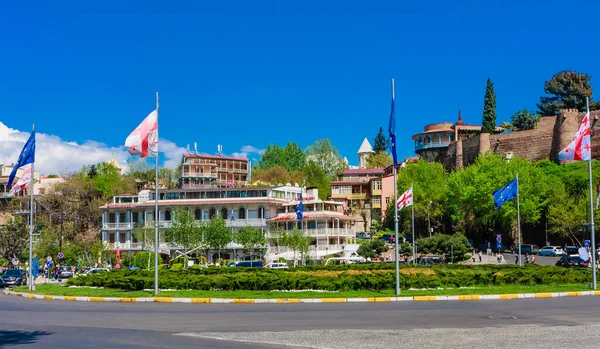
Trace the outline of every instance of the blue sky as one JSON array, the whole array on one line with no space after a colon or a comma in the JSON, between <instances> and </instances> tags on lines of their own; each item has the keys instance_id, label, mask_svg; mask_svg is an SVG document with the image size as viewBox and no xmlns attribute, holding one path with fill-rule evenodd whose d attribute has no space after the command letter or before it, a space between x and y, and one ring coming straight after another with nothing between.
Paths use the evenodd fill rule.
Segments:
<instances>
[{"instance_id":1,"label":"blue sky","mask_svg":"<svg viewBox=\"0 0 600 349\"><path fill-rule=\"evenodd\" d=\"M43 158L46 172L101 159L111 153L120 159L127 157L122 148L126 137L153 108L156 89L160 94L160 138L170 141L166 165L172 165L182 148L197 141L199 152L215 153L220 143L225 153L260 157L252 149L264 149L268 144L294 141L304 148L320 138L328 138L352 164L357 164L356 153L365 135L372 141L380 126L387 127L390 108L390 78L395 77L399 159L413 154L412 136L426 124L443 121L455 121L459 107L466 123L480 123L486 80L489 76L496 85L498 122L507 121L514 112L523 108L533 109L543 93L543 85L555 72L570 69L590 74L594 85L600 75L597 46L592 41L599 30L589 14L599 13L600 5L592 1L570 1L568 8L563 1L431 1L427 2L379 1L237 1L144 1L62 1L2 2L0 12L2 39L0 98L0 123L11 132L0 130L0 163L15 161L21 146L16 143L1 145L11 133L30 130L32 122L40 133L46 134L48 148L61 142L71 146L86 145L87 150L54 157L52 149ZM97 157L85 155L100 149Z\"/></svg>"}]
</instances>

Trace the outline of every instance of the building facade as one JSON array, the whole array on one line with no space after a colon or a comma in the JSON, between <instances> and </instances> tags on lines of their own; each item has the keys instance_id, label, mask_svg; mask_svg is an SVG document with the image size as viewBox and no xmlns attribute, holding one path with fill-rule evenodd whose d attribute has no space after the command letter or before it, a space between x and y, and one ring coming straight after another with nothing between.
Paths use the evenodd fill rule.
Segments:
<instances>
[{"instance_id":1,"label":"building facade","mask_svg":"<svg viewBox=\"0 0 600 349\"><path fill-rule=\"evenodd\" d=\"M197 189L215 187L228 187L245 186L248 182L250 178L250 168L248 159L231 157L200 154L184 154L182 158L180 177L180 188L185 189Z\"/></svg>"}]
</instances>

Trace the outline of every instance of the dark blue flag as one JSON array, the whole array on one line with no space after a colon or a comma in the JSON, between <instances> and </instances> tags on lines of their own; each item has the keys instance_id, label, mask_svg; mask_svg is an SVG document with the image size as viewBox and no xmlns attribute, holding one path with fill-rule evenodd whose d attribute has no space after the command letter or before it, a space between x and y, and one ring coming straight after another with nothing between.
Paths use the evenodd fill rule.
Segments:
<instances>
[{"instance_id":1,"label":"dark blue flag","mask_svg":"<svg viewBox=\"0 0 600 349\"><path fill-rule=\"evenodd\" d=\"M390 118L388 132L389 130L389 148L392 154L394 166L395 169L397 167L397 163L396 140L396 136L395 113L395 100L396 99L392 98Z\"/></svg>"},{"instance_id":2,"label":"dark blue flag","mask_svg":"<svg viewBox=\"0 0 600 349\"><path fill-rule=\"evenodd\" d=\"M14 166L12 171L9 177L7 185L9 189L11 187L18 169L28 164L31 164L35 162L35 131L33 131L30 137L24 146L17 162ZM32 176L33 179L33 173Z\"/></svg>"},{"instance_id":3,"label":"dark blue flag","mask_svg":"<svg viewBox=\"0 0 600 349\"><path fill-rule=\"evenodd\" d=\"M298 221L302 221L303 217L303 199L301 194L300 196L300 203L297 205L296 209L297 219Z\"/></svg>"},{"instance_id":4,"label":"dark blue flag","mask_svg":"<svg viewBox=\"0 0 600 349\"><path fill-rule=\"evenodd\" d=\"M494 202L497 209L498 209L506 202L516 197L518 192L518 185L517 178L516 178L510 182L506 185L497 190L493 194Z\"/></svg>"}]
</instances>

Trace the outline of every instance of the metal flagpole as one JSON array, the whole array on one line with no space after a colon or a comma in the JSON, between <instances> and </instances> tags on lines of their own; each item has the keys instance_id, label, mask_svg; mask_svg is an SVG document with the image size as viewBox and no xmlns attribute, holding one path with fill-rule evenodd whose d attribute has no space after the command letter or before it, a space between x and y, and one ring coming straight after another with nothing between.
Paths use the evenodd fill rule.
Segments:
<instances>
[{"instance_id":1,"label":"metal flagpole","mask_svg":"<svg viewBox=\"0 0 600 349\"><path fill-rule=\"evenodd\" d=\"M596 247L595 240L594 217L593 194L592 163L591 148L590 151L590 158L588 159L589 181L590 208L590 216L591 246L592 244L591 253L593 280L592 284L593 290L597 288L596 262ZM586 97L586 113L589 114L589 98ZM590 136L590 148L591 146L591 134Z\"/></svg>"},{"instance_id":2,"label":"metal flagpole","mask_svg":"<svg viewBox=\"0 0 600 349\"><path fill-rule=\"evenodd\" d=\"M157 143L155 158L155 252L154 274L155 290L155 294L159 294L158 267L159 265L158 261L159 257L159 219L158 202L159 198L158 179L158 145ZM158 126L158 117L159 101L158 90L156 93L156 104L157 124Z\"/></svg>"},{"instance_id":3,"label":"metal flagpole","mask_svg":"<svg viewBox=\"0 0 600 349\"><path fill-rule=\"evenodd\" d=\"M520 218L520 212L519 191L519 187L518 172L516 176L517 192L517 212L518 228L517 226L518 231L519 251L519 265L522 266L522 243L521 239Z\"/></svg>"},{"instance_id":4,"label":"metal flagpole","mask_svg":"<svg viewBox=\"0 0 600 349\"><path fill-rule=\"evenodd\" d=\"M399 241L398 230L398 218L397 195L397 164L394 164L393 172L394 182L394 201L395 213L394 217L395 233L395 238L394 242L395 246L395 263L396 295L400 295L399 272L399 246L398 239ZM392 77L392 101L396 100L395 99L395 95L394 80ZM391 150L394 151L394 149Z\"/></svg>"},{"instance_id":5,"label":"metal flagpole","mask_svg":"<svg viewBox=\"0 0 600 349\"><path fill-rule=\"evenodd\" d=\"M415 203L414 196L414 183L411 183L412 199L412 204L411 206L412 210L411 214L412 218L412 228L413 254L413 264L416 264L416 245L415 236L414 217L414 207Z\"/></svg>"},{"instance_id":6,"label":"metal flagpole","mask_svg":"<svg viewBox=\"0 0 600 349\"><path fill-rule=\"evenodd\" d=\"M29 264L28 287L29 291L35 290L33 275L33 229L34 219L33 215L34 205L34 178L35 180L34 171L34 165L35 161L33 161L31 165L31 182L30 191L31 189L30 196L30 216L29 239ZM35 132L35 125L32 125L32 132Z\"/></svg>"}]
</instances>

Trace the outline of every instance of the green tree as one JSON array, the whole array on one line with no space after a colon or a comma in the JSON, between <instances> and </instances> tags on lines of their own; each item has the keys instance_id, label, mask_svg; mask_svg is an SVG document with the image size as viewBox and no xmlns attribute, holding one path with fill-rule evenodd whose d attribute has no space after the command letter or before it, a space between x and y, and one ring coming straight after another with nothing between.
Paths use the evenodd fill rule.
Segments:
<instances>
[{"instance_id":1,"label":"green tree","mask_svg":"<svg viewBox=\"0 0 600 349\"><path fill-rule=\"evenodd\" d=\"M306 149L307 158L306 159L308 164L312 163L322 170L329 178L334 178L347 168L347 165L343 158L339 153L338 149L334 147L328 139L323 139L315 142Z\"/></svg>"},{"instance_id":2,"label":"green tree","mask_svg":"<svg viewBox=\"0 0 600 349\"><path fill-rule=\"evenodd\" d=\"M489 77L487 80L486 92L484 98L484 105L483 114L482 127L481 131L483 132L492 134L495 133L496 121L496 97L493 83Z\"/></svg>"},{"instance_id":3,"label":"green tree","mask_svg":"<svg viewBox=\"0 0 600 349\"><path fill-rule=\"evenodd\" d=\"M382 126L379 130L379 131L374 140L374 145L373 149L374 153L376 153L385 152L388 148L388 138L384 135Z\"/></svg>"},{"instance_id":4,"label":"green tree","mask_svg":"<svg viewBox=\"0 0 600 349\"><path fill-rule=\"evenodd\" d=\"M357 254L365 258L370 258L372 259L380 256L381 253L388 251L388 247L386 245L384 240L380 239L376 239L367 242L363 244L361 244L357 251Z\"/></svg>"},{"instance_id":5,"label":"green tree","mask_svg":"<svg viewBox=\"0 0 600 349\"><path fill-rule=\"evenodd\" d=\"M207 247L214 250L218 250L219 255L219 259L221 259L221 252L229 243L233 241L233 235L231 229L227 227L224 219L218 214L210 219L203 227L204 235L204 242Z\"/></svg>"},{"instance_id":6,"label":"green tree","mask_svg":"<svg viewBox=\"0 0 600 349\"><path fill-rule=\"evenodd\" d=\"M367 168L385 168L393 164L393 160L391 156L387 153L385 151L372 154L367 158Z\"/></svg>"},{"instance_id":7,"label":"green tree","mask_svg":"<svg viewBox=\"0 0 600 349\"><path fill-rule=\"evenodd\" d=\"M530 112L526 109L524 109L519 111L512 115L511 120L513 127L517 130L527 130L534 129L536 126L538 118L534 113Z\"/></svg>"},{"instance_id":8,"label":"green tree","mask_svg":"<svg viewBox=\"0 0 600 349\"><path fill-rule=\"evenodd\" d=\"M446 260L450 261L452 253L454 257L453 262L465 260L467 256L467 254L472 248L467 239L462 233L457 233L452 235L442 234L437 234L429 238L418 239L416 243L419 253L439 255L444 255Z\"/></svg>"},{"instance_id":9,"label":"green tree","mask_svg":"<svg viewBox=\"0 0 600 349\"><path fill-rule=\"evenodd\" d=\"M318 187L318 195L320 199L325 200L329 197L331 189L330 186L330 182L333 178L329 177L321 167L316 162L308 160L304 168L304 173L306 180L306 185L310 187Z\"/></svg>"},{"instance_id":10,"label":"green tree","mask_svg":"<svg viewBox=\"0 0 600 349\"><path fill-rule=\"evenodd\" d=\"M265 237L262 231L256 228L248 226L245 226L238 232L234 234L234 241L243 246L244 251L254 252L255 249L264 249L267 242Z\"/></svg>"},{"instance_id":11,"label":"green tree","mask_svg":"<svg viewBox=\"0 0 600 349\"><path fill-rule=\"evenodd\" d=\"M597 104L591 102L592 92L592 88L589 75L567 70L558 73L553 76L550 81L544 82L544 91L548 96L544 96L540 97L540 102L537 106L542 116L552 116L557 115L559 110L564 109L577 109L584 112L586 108L586 97L590 97L590 108L595 109Z\"/></svg>"},{"instance_id":12,"label":"green tree","mask_svg":"<svg viewBox=\"0 0 600 349\"><path fill-rule=\"evenodd\" d=\"M272 145L268 145L266 150L261 155L260 159L253 167L254 170L265 170L276 166L280 166L289 171L301 170L304 164L306 156L300 147L294 142L288 142L286 146L282 148L275 143Z\"/></svg>"},{"instance_id":13,"label":"green tree","mask_svg":"<svg viewBox=\"0 0 600 349\"><path fill-rule=\"evenodd\" d=\"M300 259L309 249L311 240L310 236L305 236L301 230L295 228L291 231L283 233L282 241L284 245L291 249L294 253L294 265L297 266L297 253L300 253Z\"/></svg>"},{"instance_id":14,"label":"green tree","mask_svg":"<svg viewBox=\"0 0 600 349\"><path fill-rule=\"evenodd\" d=\"M173 213L173 219L171 222L171 226L166 231L166 240L175 245L182 248L186 252L193 248L198 247L202 242L202 233L198 223L195 219L193 212L188 209L176 209Z\"/></svg>"},{"instance_id":15,"label":"green tree","mask_svg":"<svg viewBox=\"0 0 600 349\"><path fill-rule=\"evenodd\" d=\"M16 257L17 258L23 254L27 249L28 237L29 237L27 225L22 216L13 216L8 219L6 223L0 226L0 257L1 257L9 261Z\"/></svg>"},{"instance_id":16,"label":"green tree","mask_svg":"<svg viewBox=\"0 0 600 349\"><path fill-rule=\"evenodd\" d=\"M575 196L568 193L563 183L559 181L555 181L553 187L549 205L547 218L550 232L562 238L570 240L573 245L580 244L583 237L579 232L582 222L590 221L587 217L587 211L589 203L589 197L584 195Z\"/></svg>"},{"instance_id":17,"label":"green tree","mask_svg":"<svg viewBox=\"0 0 600 349\"><path fill-rule=\"evenodd\" d=\"M259 180L261 182L267 183L275 185L280 184L285 184L290 182L290 174L282 165L276 165L271 167L263 169L259 169L255 170L253 177L255 180Z\"/></svg>"}]
</instances>

